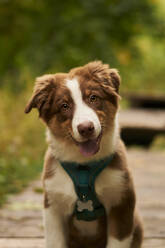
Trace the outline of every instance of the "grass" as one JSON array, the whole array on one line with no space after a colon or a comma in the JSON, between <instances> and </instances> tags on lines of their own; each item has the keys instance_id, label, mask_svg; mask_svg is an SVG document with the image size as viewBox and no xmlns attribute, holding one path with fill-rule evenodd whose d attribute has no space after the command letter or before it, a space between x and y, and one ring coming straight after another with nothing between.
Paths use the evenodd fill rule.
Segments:
<instances>
[{"instance_id":1,"label":"grass","mask_svg":"<svg viewBox=\"0 0 165 248\"><path fill-rule=\"evenodd\" d=\"M152 150L159 151L157 150L161 151L165 151L165 135L158 135L153 141L151 145L151 150Z\"/></svg>"},{"instance_id":2,"label":"grass","mask_svg":"<svg viewBox=\"0 0 165 248\"><path fill-rule=\"evenodd\" d=\"M14 158L8 158L2 157L0 160L0 172L1 170L0 179L0 207L7 199L8 195L19 192L25 187L28 185L28 182L35 178L39 173L41 171L42 163L41 158L40 161L32 161L24 159Z\"/></svg>"},{"instance_id":3,"label":"grass","mask_svg":"<svg viewBox=\"0 0 165 248\"><path fill-rule=\"evenodd\" d=\"M45 140L44 127L40 122L36 111L32 111L32 113L28 115L24 114L25 99L28 99L27 95L23 94L14 98L14 96L6 93L7 92L0 92L0 113L1 117L0 126L0 207L5 202L9 194L20 192L31 180L38 176L42 169L43 160L44 152L46 148Z\"/></svg>"}]
</instances>

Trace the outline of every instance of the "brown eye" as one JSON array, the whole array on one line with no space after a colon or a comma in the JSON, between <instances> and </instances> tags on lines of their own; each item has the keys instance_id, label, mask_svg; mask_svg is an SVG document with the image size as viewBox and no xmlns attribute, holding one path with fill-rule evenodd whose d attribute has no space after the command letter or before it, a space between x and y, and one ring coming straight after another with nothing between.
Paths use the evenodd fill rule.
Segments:
<instances>
[{"instance_id":1,"label":"brown eye","mask_svg":"<svg viewBox=\"0 0 165 248\"><path fill-rule=\"evenodd\" d=\"M96 102L98 98L96 95L91 95L90 98L90 102Z\"/></svg>"},{"instance_id":2,"label":"brown eye","mask_svg":"<svg viewBox=\"0 0 165 248\"><path fill-rule=\"evenodd\" d=\"M67 103L63 103L61 107L61 109L65 111L69 109L69 105Z\"/></svg>"}]
</instances>

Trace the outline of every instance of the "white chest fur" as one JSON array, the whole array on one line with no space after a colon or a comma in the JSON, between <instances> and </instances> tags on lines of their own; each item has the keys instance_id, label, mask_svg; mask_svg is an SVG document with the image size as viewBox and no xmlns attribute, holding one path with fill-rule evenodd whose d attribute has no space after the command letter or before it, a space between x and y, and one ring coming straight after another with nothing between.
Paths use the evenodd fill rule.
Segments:
<instances>
[{"instance_id":1,"label":"white chest fur","mask_svg":"<svg viewBox=\"0 0 165 248\"><path fill-rule=\"evenodd\" d=\"M124 183L125 185L124 173L123 171L115 169L111 169L108 167L106 168L105 168L97 178L96 181L95 186L96 192L100 201L101 201L108 213L109 211L111 206L113 206L119 203L121 199L123 191L125 190Z\"/></svg>"},{"instance_id":2,"label":"white chest fur","mask_svg":"<svg viewBox=\"0 0 165 248\"><path fill-rule=\"evenodd\" d=\"M48 197L49 204L53 205L53 207L65 216L67 216L71 215L74 209L75 202L77 201L77 196L75 192L73 183L70 177L69 176L61 166L59 163L60 162L55 162L54 166L56 167L54 176L45 180L45 186Z\"/></svg>"}]
</instances>

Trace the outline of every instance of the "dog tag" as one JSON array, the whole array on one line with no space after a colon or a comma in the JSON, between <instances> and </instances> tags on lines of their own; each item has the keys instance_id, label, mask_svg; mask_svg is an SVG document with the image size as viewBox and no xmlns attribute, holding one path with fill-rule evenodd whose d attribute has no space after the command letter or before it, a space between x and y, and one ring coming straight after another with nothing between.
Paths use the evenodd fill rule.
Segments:
<instances>
[{"instance_id":1,"label":"dog tag","mask_svg":"<svg viewBox=\"0 0 165 248\"><path fill-rule=\"evenodd\" d=\"M94 210L93 205L93 204L92 200L88 200L87 202L83 202L79 200L77 202L77 209L80 213L81 212L84 210L93 211Z\"/></svg>"}]
</instances>

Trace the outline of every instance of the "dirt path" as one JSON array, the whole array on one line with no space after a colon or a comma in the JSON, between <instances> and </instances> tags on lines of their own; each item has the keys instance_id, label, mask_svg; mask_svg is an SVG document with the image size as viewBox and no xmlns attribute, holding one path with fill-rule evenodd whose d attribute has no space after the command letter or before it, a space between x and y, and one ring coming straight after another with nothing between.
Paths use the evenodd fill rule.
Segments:
<instances>
[{"instance_id":1,"label":"dirt path","mask_svg":"<svg viewBox=\"0 0 165 248\"><path fill-rule=\"evenodd\" d=\"M144 222L145 234L144 248L165 248L165 169L165 153L142 150L133 150L129 150L128 157L129 165L133 173L137 194L137 200L140 212ZM9 198L9 203L0 210L0 248L44 248L42 217L42 195L36 192L41 186L40 180L36 180L22 193Z\"/></svg>"}]
</instances>

